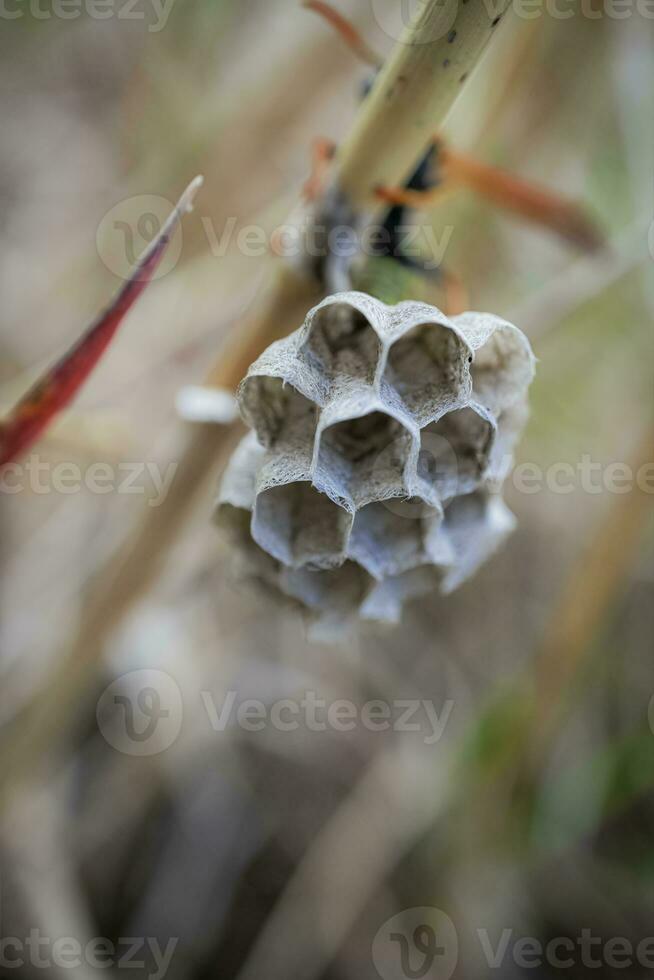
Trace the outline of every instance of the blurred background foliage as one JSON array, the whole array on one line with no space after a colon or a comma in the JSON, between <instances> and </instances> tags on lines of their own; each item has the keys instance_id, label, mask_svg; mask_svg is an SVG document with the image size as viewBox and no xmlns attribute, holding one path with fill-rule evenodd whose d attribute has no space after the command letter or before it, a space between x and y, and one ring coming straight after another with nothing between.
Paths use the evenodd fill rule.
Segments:
<instances>
[{"instance_id":1,"label":"blurred background foliage","mask_svg":"<svg viewBox=\"0 0 654 980\"><path fill-rule=\"evenodd\" d=\"M22 781L4 786L2 820L2 928L5 935L148 936L178 939L168 977L357 980L372 977L371 940L386 919L406 907L437 906L457 923L461 979L493 975L481 956L476 929L539 937L578 936L583 929L636 942L654 931L654 740L647 713L653 692L651 516L637 494L587 493L577 484L571 494L508 492L520 525L507 547L451 598L418 601L396 632L365 631L336 649L307 642L303 620L241 589L231 576L229 556L210 529L211 493L202 498L168 555L163 575L108 642L103 666L76 707L72 730ZM271 230L286 217L307 174L311 139L344 137L358 104L366 72L318 18L285 0L174 0L162 30L145 1L134 8L144 19L45 18L46 3L4 23L0 38L0 292L0 404L6 408L51 357L75 336L118 285L95 240L102 217L119 201L144 195L175 197L195 172L206 175L195 213L185 220L180 262L148 291L78 402L37 448L42 460L57 462L175 461L177 431L173 397L181 385L199 381L254 304L263 262L237 251L214 256L206 227L219 235L229 218ZM450 144L586 203L605 234L609 255L586 257L465 191L419 218L453 230L445 261L463 280L475 307L512 318L530 337L539 360L531 417L517 462L635 462L651 434L653 278L647 239L654 212L654 70L652 21L640 16L590 19L576 9L571 19L508 17L447 121ZM6 733L72 639L95 569L131 532L143 501L131 495L33 493L0 496L2 724ZM454 705L441 741L426 747L420 734L212 731L198 693L209 690L219 705L228 690L269 703L311 689L328 699L421 698ZM107 746L94 719L97 697L115 675L144 666L169 672L182 691L185 710L181 736L161 755L131 758ZM507 960L501 977L642 977L642 968L522 969ZM375 16L382 3L340 1L372 46L386 55L392 45Z\"/></svg>"}]
</instances>

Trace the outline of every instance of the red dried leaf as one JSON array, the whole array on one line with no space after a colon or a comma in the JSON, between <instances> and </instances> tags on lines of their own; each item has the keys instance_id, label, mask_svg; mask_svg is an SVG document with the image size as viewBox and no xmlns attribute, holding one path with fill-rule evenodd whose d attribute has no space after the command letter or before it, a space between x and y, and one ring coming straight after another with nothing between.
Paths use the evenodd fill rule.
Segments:
<instances>
[{"instance_id":1,"label":"red dried leaf","mask_svg":"<svg viewBox=\"0 0 654 980\"><path fill-rule=\"evenodd\" d=\"M20 400L0 425L0 467L14 460L31 446L60 411L68 405L84 383L106 350L124 317L151 280L182 215L191 208L192 200L203 179L197 177L186 190L158 235L150 244L137 263L132 274L109 306L52 368L48 370Z\"/></svg>"}]
</instances>

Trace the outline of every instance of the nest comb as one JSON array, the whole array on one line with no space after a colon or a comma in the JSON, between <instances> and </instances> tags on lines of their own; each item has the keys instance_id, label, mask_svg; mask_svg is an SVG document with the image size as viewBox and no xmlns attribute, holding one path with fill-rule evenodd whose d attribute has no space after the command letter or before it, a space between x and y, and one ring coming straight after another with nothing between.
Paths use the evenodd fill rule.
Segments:
<instances>
[{"instance_id":1,"label":"nest comb","mask_svg":"<svg viewBox=\"0 0 654 980\"><path fill-rule=\"evenodd\" d=\"M433 306L411 301L389 306L359 291L331 295L309 312L302 327L270 346L250 368L237 393L241 412L251 430L230 459L219 492L216 519L240 558L240 572L307 610L313 623L331 630L357 618L399 622L404 601L434 591L449 592L471 575L493 552L513 527L514 519L500 497L501 484L511 466L512 453L527 416L527 391L535 370L529 341L515 326L493 315L471 312L448 318Z\"/></svg>"}]
</instances>

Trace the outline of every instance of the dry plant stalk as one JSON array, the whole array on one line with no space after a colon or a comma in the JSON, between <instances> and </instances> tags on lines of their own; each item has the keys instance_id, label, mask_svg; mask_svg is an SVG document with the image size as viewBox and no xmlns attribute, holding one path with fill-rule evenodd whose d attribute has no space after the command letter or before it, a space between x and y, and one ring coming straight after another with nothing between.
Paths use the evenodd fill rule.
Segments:
<instances>
[{"instance_id":1,"label":"dry plant stalk","mask_svg":"<svg viewBox=\"0 0 654 980\"><path fill-rule=\"evenodd\" d=\"M417 22L403 35L360 110L350 135L335 161L335 187L345 193L356 217L381 205L374 195L377 184L399 185L423 155L434 131L438 130L510 0L498 0L496 19L491 20L486 5L477 0L462 5L456 0L428 0ZM110 634L153 583L175 531L181 527L202 487L206 487L220 455L233 437L233 429L202 426L189 435L187 448L180 455L178 474L163 506L145 512L142 523L116 556L97 572L75 642L56 659L56 668L21 716L16 719L11 758L5 754L0 769L0 787L10 778L30 777L35 763L52 743L59 745L73 716L73 707L83 695ZM290 307L299 300L304 312L316 299L306 301L309 293L320 294L320 285L303 270L288 266L274 280L260 310L246 330L238 330L208 376L213 385L236 385L250 362L274 337L290 329L297 320ZM126 574L136 587L130 591L119 583ZM444 37L431 41L446 24L451 24ZM449 57L451 66L442 64Z\"/></svg>"},{"instance_id":2,"label":"dry plant stalk","mask_svg":"<svg viewBox=\"0 0 654 980\"><path fill-rule=\"evenodd\" d=\"M510 6L510 0L498 0L493 6L493 17L489 13L489 5L478 0L461 3L456 0L423 4L418 21L407 27L378 76L371 92L363 105L350 135L338 152L336 183L356 212L365 214L380 208L375 192L378 186L401 186L413 171L421 155L439 129L496 27Z\"/></svg>"},{"instance_id":3,"label":"dry plant stalk","mask_svg":"<svg viewBox=\"0 0 654 980\"><path fill-rule=\"evenodd\" d=\"M649 494L637 483L628 494L617 495L597 532L572 570L553 614L536 661L536 675L534 686L538 696L533 725L533 742L542 749L558 716L566 691L582 660L597 634L600 625L613 606L643 539L643 531L651 514L651 500ZM654 429L650 426L644 433L631 461L632 473L641 473L651 463Z\"/></svg>"}]
</instances>

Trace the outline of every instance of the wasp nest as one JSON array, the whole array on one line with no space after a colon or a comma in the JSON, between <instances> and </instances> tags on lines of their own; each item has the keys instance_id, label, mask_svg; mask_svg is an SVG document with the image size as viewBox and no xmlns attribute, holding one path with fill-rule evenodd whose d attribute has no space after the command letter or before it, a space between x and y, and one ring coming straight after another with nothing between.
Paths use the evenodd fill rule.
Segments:
<instances>
[{"instance_id":1,"label":"wasp nest","mask_svg":"<svg viewBox=\"0 0 654 980\"><path fill-rule=\"evenodd\" d=\"M356 617L397 623L405 600L436 590L448 593L472 574L491 554L513 526L513 518L498 493L511 464L511 454L525 420L527 390L533 376L534 360L528 341L516 327L492 315L471 312L447 319L437 308L413 301L387 306L364 293L348 292L331 296L310 311L302 328L272 344L251 367L238 392L241 413L251 430L234 453L222 480L216 520L233 542L244 573L309 611L313 622L331 629Z\"/></svg>"}]
</instances>

